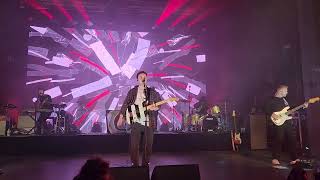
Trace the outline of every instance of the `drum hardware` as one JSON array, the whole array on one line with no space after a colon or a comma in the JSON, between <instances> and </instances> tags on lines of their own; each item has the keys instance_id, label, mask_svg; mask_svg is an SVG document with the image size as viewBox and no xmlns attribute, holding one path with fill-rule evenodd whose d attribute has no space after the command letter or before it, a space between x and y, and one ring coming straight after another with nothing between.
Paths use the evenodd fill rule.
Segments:
<instances>
[{"instance_id":1,"label":"drum hardware","mask_svg":"<svg viewBox=\"0 0 320 180\"><path fill-rule=\"evenodd\" d=\"M207 109L207 114L203 115L196 113L191 114L191 120L187 123L188 129L189 131L194 132L200 132L198 131L207 132L212 132L219 133L225 130L224 128L223 115L221 112L220 107L217 105L215 105Z\"/></svg>"},{"instance_id":2,"label":"drum hardware","mask_svg":"<svg viewBox=\"0 0 320 180\"><path fill-rule=\"evenodd\" d=\"M181 131L188 131L189 125L191 121L190 116L191 108L190 110L190 105L191 101L189 100L184 99L180 99L179 102L183 103L187 103L188 105L188 113L184 113L184 112L182 113L183 121L181 128Z\"/></svg>"},{"instance_id":3,"label":"drum hardware","mask_svg":"<svg viewBox=\"0 0 320 180\"><path fill-rule=\"evenodd\" d=\"M191 90L191 85L189 85L188 90L188 122L191 122L193 120L189 118L192 118L191 113L191 92L190 94Z\"/></svg>"},{"instance_id":4,"label":"drum hardware","mask_svg":"<svg viewBox=\"0 0 320 180\"><path fill-rule=\"evenodd\" d=\"M200 124L202 124L200 120L201 116L200 118L200 115L195 113L196 114L192 114L191 117L191 121L189 125L189 131L196 132L202 131L201 130L202 128L201 127L202 125Z\"/></svg>"},{"instance_id":5,"label":"drum hardware","mask_svg":"<svg viewBox=\"0 0 320 180\"><path fill-rule=\"evenodd\" d=\"M57 113L57 117L56 117L54 125L54 130L52 131L56 134L65 134L66 132L66 120L64 108L66 107L66 104L64 103L60 103L62 104L53 104L53 108L56 113Z\"/></svg>"},{"instance_id":6,"label":"drum hardware","mask_svg":"<svg viewBox=\"0 0 320 180\"><path fill-rule=\"evenodd\" d=\"M178 128L175 128L175 121L176 123L175 118L176 120L175 115L175 108L174 104L171 111L172 115L171 113L172 117L171 115L172 119L171 117L172 126L172 130L170 131L176 132L174 131L179 131Z\"/></svg>"}]
</instances>

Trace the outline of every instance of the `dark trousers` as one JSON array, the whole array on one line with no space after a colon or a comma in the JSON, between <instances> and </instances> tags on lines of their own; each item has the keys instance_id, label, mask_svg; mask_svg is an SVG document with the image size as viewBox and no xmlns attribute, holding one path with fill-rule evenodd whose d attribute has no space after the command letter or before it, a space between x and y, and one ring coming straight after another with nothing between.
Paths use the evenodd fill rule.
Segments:
<instances>
[{"instance_id":1,"label":"dark trousers","mask_svg":"<svg viewBox=\"0 0 320 180\"><path fill-rule=\"evenodd\" d=\"M293 127L290 121L286 121L283 125L280 126L272 125L271 130L272 128L272 155L273 159L279 159L283 144L285 144L290 154L291 161L297 159L296 148L296 135L295 135Z\"/></svg>"},{"instance_id":2,"label":"dark trousers","mask_svg":"<svg viewBox=\"0 0 320 180\"><path fill-rule=\"evenodd\" d=\"M139 166L139 157L140 141L142 138L142 147L143 151L142 156L142 166L147 166L150 160L150 157L152 152L153 136L154 133L152 128L148 127L146 127L138 123L134 123L131 127L130 144L130 152L131 162L132 162L134 166Z\"/></svg>"},{"instance_id":3,"label":"dark trousers","mask_svg":"<svg viewBox=\"0 0 320 180\"><path fill-rule=\"evenodd\" d=\"M47 133L47 129L48 130L46 121L51 114L52 113L46 112L41 112L36 122L36 133L37 135L41 135Z\"/></svg>"},{"instance_id":4,"label":"dark trousers","mask_svg":"<svg viewBox=\"0 0 320 180\"><path fill-rule=\"evenodd\" d=\"M9 135L8 134L8 130L10 130L10 134L13 127L13 124L10 118L9 117L6 121L5 132L5 136Z\"/></svg>"}]
</instances>

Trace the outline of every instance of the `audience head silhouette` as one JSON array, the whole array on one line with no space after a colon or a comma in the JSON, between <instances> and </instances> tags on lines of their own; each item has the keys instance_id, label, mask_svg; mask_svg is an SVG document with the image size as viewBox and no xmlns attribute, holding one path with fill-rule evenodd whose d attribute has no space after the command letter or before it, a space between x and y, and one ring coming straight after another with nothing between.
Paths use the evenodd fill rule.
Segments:
<instances>
[{"instance_id":1,"label":"audience head silhouette","mask_svg":"<svg viewBox=\"0 0 320 180\"><path fill-rule=\"evenodd\" d=\"M307 174L305 170L302 167L300 163L296 163L298 164L294 165L292 169L287 178L287 180L307 180L308 178L307 179Z\"/></svg>"},{"instance_id":2,"label":"audience head silhouette","mask_svg":"<svg viewBox=\"0 0 320 180\"><path fill-rule=\"evenodd\" d=\"M97 158L88 159L84 165L82 167L78 175L74 177L74 179L72 180L110 180L112 179L110 175L109 168L109 163L100 158L96 157Z\"/></svg>"}]
</instances>

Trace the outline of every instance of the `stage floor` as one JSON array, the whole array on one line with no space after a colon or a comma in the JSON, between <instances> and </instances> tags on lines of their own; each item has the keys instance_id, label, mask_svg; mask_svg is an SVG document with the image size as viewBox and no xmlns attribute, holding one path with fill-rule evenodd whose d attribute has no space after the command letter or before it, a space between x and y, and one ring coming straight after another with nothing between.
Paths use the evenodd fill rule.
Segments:
<instances>
[{"instance_id":1,"label":"stage floor","mask_svg":"<svg viewBox=\"0 0 320 180\"><path fill-rule=\"evenodd\" d=\"M229 180L240 179L279 180L285 180L290 170L290 167L286 169L278 169L272 168L270 161L271 157L269 153L265 151L247 152L244 154L238 153L234 153L230 151L201 151L197 152L162 152L154 153L151 159L150 170L150 174L155 166L162 165L198 164L199 164L201 177L202 180ZM0 165L4 172L4 174L0 175L0 179L5 180L26 180L30 179L35 180L68 180L72 179L86 160L95 154L90 154L88 155L80 155L54 156L44 155L32 156L28 155L14 156L1 156ZM104 159L110 162L112 167L121 167L130 165L128 153L118 153L116 154L105 154L99 155Z\"/></svg>"},{"instance_id":2,"label":"stage floor","mask_svg":"<svg viewBox=\"0 0 320 180\"><path fill-rule=\"evenodd\" d=\"M113 134L109 135L83 135L61 136L20 136L0 137L0 154L13 155L22 154L26 155L53 154L81 154L104 153L124 153L128 152L129 138L129 134ZM200 151L215 151L232 150L230 133L222 133L218 134L212 133L169 133L171 134L156 133L154 137L153 152L177 152Z\"/></svg>"}]
</instances>

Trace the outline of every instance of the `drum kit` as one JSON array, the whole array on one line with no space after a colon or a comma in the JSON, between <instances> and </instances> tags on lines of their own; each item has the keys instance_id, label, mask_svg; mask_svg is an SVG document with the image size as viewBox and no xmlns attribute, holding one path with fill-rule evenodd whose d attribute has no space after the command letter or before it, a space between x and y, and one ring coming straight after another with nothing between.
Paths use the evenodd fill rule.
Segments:
<instances>
[{"instance_id":1,"label":"drum kit","mask_svg":"<svg viewBox=\"0 0 320 180\"><path fill-rule=\"evenodd\" d=\"M186 118L186 123L185 127L187 127L187 131L192 132L208 132L210 131L215 132L219 132L224 130L225 129L224 126L223 116L221 112L220 107L216 105L213 106L207 109L207 113L206 114L192 113L190 118L187 113Z\"/></svg>"}]
</instances>

